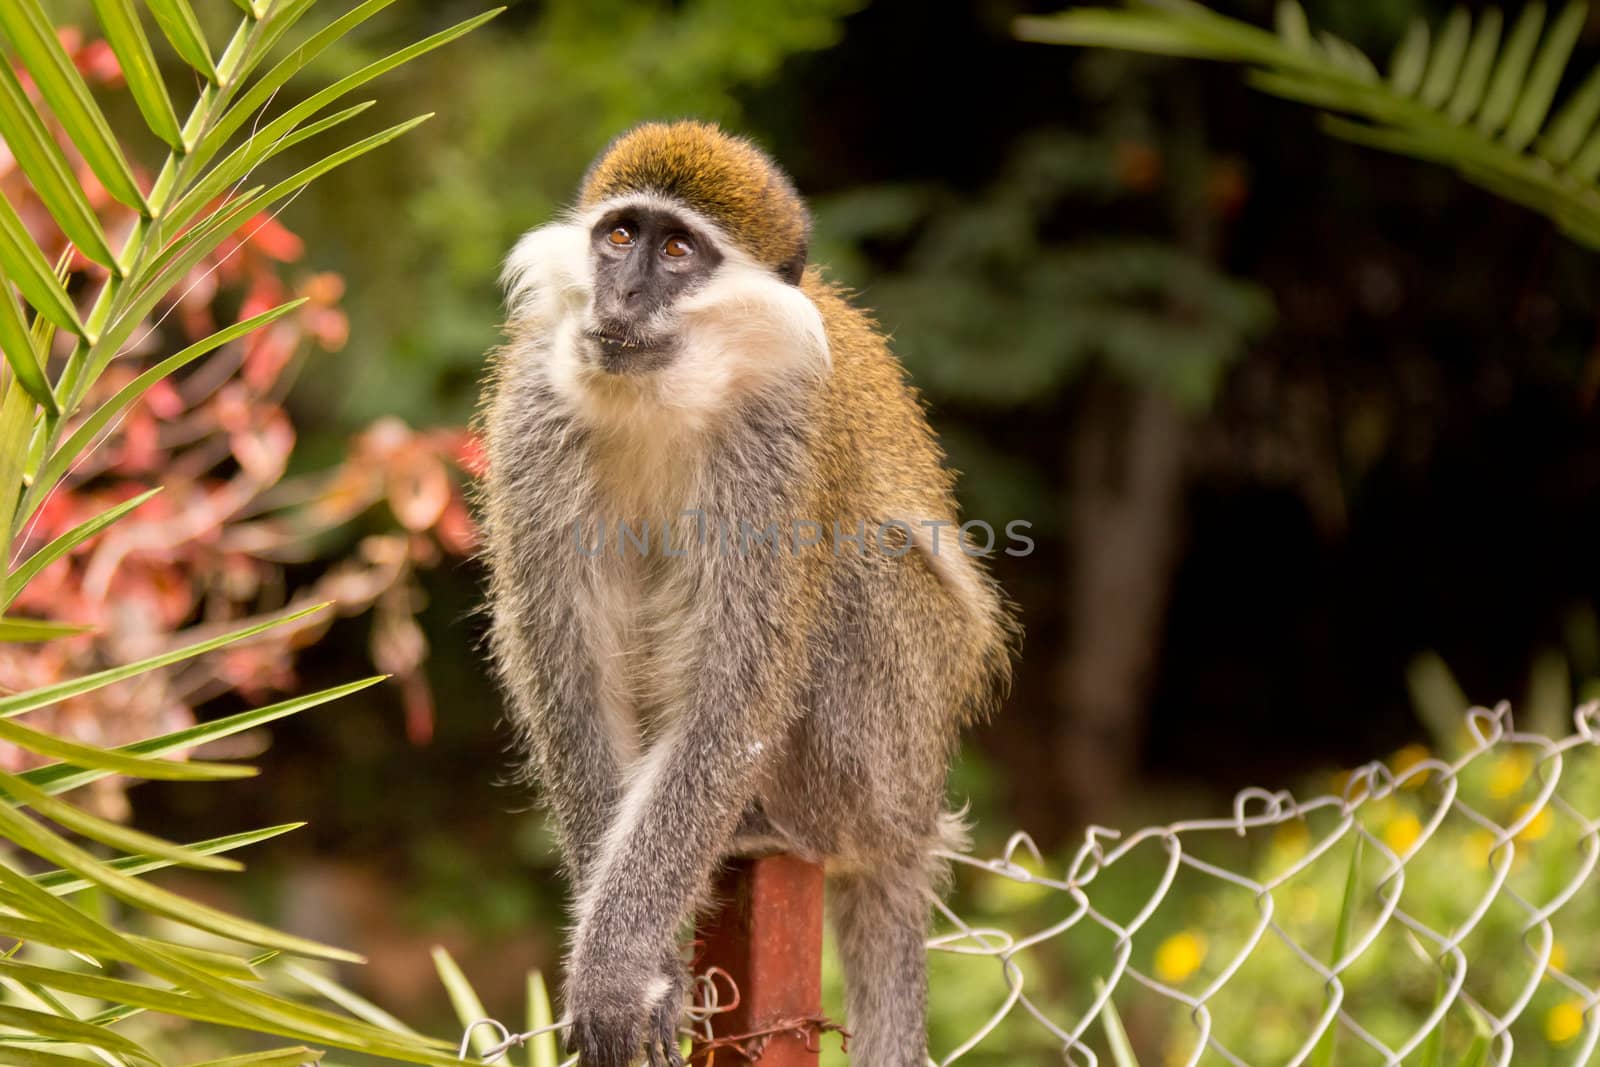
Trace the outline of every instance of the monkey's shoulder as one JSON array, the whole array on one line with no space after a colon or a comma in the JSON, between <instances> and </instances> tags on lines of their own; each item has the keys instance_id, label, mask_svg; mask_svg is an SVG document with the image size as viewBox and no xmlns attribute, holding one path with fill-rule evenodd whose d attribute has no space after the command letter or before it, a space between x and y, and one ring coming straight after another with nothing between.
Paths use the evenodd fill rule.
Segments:
<instances>
[{"instance_id":1,"label":"monkey's shoulder","mask_svg":"<svg viewBox=\"0 0 1600 1067\"><path fill-rule=\"evenodd\" d=\"M824 475L848 495L859 493L872 500L872 508L895 507L934 517L953 510L953 477L945 466L943 453L928 421L922 400L871 313L855 303L847 289L826 279L814 268L808 270L801 286L822 317L830 346L831 366L818 407L820 456Z\"/></svg>"}]
</instances>

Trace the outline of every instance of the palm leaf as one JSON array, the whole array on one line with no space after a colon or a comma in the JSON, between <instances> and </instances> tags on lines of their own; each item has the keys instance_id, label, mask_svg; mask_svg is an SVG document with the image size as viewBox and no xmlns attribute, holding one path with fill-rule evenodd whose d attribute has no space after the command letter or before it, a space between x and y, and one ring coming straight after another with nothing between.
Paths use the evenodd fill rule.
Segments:
<instances>
[{"instance_id":1,"label":"palm leaf","mask_svg":"<svg viewBox=\"0 0 1600 1067\"><path fill-rule=\"evenodd\" d=\"M26 559L0 581L0 611L8 606L31 579L47 566L70 553L73 549L106 528L156 495L161 490L153 489L113 506L61 534Z\"/></svg>"},{"instance_id":2,"label":"palm leaf","mask_svg":"<svg viewBox=\"0 0 1600 1067\"><path fill-rule=\"evenodd\" d=\"M10 0L0 6L0 30L23 59L44 97L96 176L114 198L143 213L149 209L108 123L56 35L55 30L36 0Z\"/></svg>"},{"instance_id":3,"label":"palm leaf","mask_svg":"<svg viewBox=\"0 0 1600 1067\"><path fill-rule=\"evenodd\" d=\"M0 643L40 642L87 632L93 628L43 620L0 617Z\"/></svg>"},{"instance_id":4,"label":"palm leaf","mask_svg":"<svg viewBox=\"0 0 1600 1067\"><path fill-rule=\"evenodd\" d=\"M215 83L218 78L218 72L212 60L198 19L186 0L146 0L163 33L186 62L210 82Z\"/></svg>"},{"instance_id":5,"label":"palm leaf","mask_svg":"<svg viewBox=\"0 0 1600 1067\"><path fill-rule=\"evenodd\" d=\"M1588 77L1557 108L1553 106L1587 13L1587 4L1574 0L1548 21L1543 3L1529 3L1502 40L1502 14L1491 8L1475 18L1458 9L1434 34L1422 20L1411 25L1390 62L1386 80L1364 75L1365 57L1349 43L1325 34L1313 43L1299 4L1285 0L1279 4L1278 33L1271 33L1192 3L1136 3L1125 9L1090 8L1016 21L1018 36L1040 42L1111 47L1164 55L1204 58L1248 64L1255 88L1322 109L1327 132L1365 145L1451 166L1470 181L1546 216L1577 241L1600 249L1600 70Z\"/></svg>"},{"instance_id":6,"label":"palm leaf","mask_svg":"<svg viewBox=\"0 0 1600 1067\"><path fill-rule=\"evenodd\" d=\"M71 146L59 145L8 63L0 60L0 133L44 207L76 250L109 269L109 277L81 311L68 285L69 248L53 267L8 200L0 202L0 521L0 612L38 575L142 504L148 495L115 506L61 534L20 562L12 559L12 543L71 469L151 387L205 355L294 310L297 301L229 326L157 362L90 411L84 403L102 373L175 289L220 243L321 176L406 132L426 116L371 133L351 132L289 176L269 175L242 194L237 189L290 148L343 129L367 110L370 101L320 113L372 79L458 37L495 13L477 16L398 50L306 96L269 123L259 113L306 64L391 2L368 0L288 45L314 0L234 1L242 15L220 51L214 51L189 0L146 0L161 37L148 37L133 0L91 0L142 119L167 150L147 191L37 0L5 0L0 5L0 36L30 75ZM88 968L51 966L11 951L0 956L0 983L17 1002L0 1004L7 1064L155 1063L151 1053L112 1027L144 1011L251 1030L382 1058L447 1067L457 1062L450 1044L418 1036L374 1007L313 975L302 984L344 1011L331 1010L262 989L256 966L280 951L347 962L355 956L187 900L139 876L173 865L235 870L228 853L291 829L280 826L181 845L95 816L62 795L113 774L195 781L253 774L246 766L172 760L171 755L321 705L380 681L371 677L112 749L80 744L16 721L13 717L169 667L307 617L315 607L204 639L150 658L0 698L0 741L61 761L0 778L0 937L59 948ZM246 949L202 948L118 930L98 908L78 908L58 898L93 888L124 903L129 914L161 917ZM66 159L75 151L114 198L139 213L114 248ZM287 1067L317 1060L321 1053L295 1046L214 1062L207 1067ZM0 617L0 640L47 640L79 631L63 623ZM201 81L183 119L159 67L174 53ZM72 334L71 352L57 374L45 361L59 330ZM50 869L28 875L11 865L20 851L42 858ZM80 1020L69 1006L76 995L103 1002ZM98 1060L63 1054L61 1045L94 1049ZM95 842L112 854L91 854L77 839ZM263 76L256 73L269 55L283 55ZM102 959L120 971L101 974Z\"/></svg>"},{"instance_id":7,"label":"palm leaf","mask_svg":"<svg viewBox=\"0 0 1600 1067\"><path fill-rule=\"evenodd\" d=\"M118 59L122 72L136 103L152 131L172 148L184 148L178 121L149 44L131 0L93 0L96 12L105 31L107 40Z\"/></svg>"},{"instance_id":8,"label":"palm leaf","mask_svg":"<svg viewBox=\"0 0 1600 1067\"><path fill-rule=\"evenodd\" d=\"M0 195L0 269L21 291L23 295L36 310L63 329L82 334L84 329L66 292L9 201Z\"/></svg>"},{"instance_id":9,"label":"palm leaf","mask_svg":"<svg viewBox=\"0 0 1600 1067\"><path fill-rule=\"evenodd\" d=\"M17 693L0 699L0 718L11 717L91 692L97 689L219 649L277 627L297 622L327 607L323 604L284 614L279 617L126 665L107 669L77 678Z\"/></svg>"},{"instance_id":10,"label":"palm leaf","mask_svg":"<svg viewBox=\"0 0 1600 1067\"><path fill-rule=\"evenodd\" d=\"M116 262L92 205L75 179L59 147L30 103L9 64L0 62L0 135L28 178L33 189L62 230L85 255L104 266L113 267Z\"/></svg>"},{"instance_id":11,"label":"palm leaf","mask_svg":"<svg viewBox=\"0 0 1600 1067\"><path fill-rule=\"evenodd\" d=\"M232 851L276 837L301 827L305 823L289 823L252 831L209 839L183 846L188 852L208 856ZM35 883L57 895L66 895L93 888L93 883L65 870L53 870L31 876ZM167 868L174 862L158 855L135 854L108 861L110 867L127 874L136 875ZM222 959L233 960L222 955Z\"/></svg>"},{"instance_id":12,"label":"palm leaf","mask_svg":"<svg viewBox=\"0 0 1600 1067\"><path fill-rule=\"evenodd\" d=\"M288 699L221 719L181 729L155 738L133 743L116 749L102 750L102 754L117 754L137 756L157 756L187 749L249 730L346 696L384 680L384 676L377 676ZM101 779L115 772L104 767L82 768L65 764L52 764L21 773L21 778L51 794L66 792Z\"/></svg>"},{"instance_id":13,"label":"palm leaf","mask_svg":"<svg viewBox=\"0 0 1600 1067\"><path fill-rule=\"evenodd\" d=\"M45 375L39 352L23 319L21 308L3 270L0 270L0 347L17 380L34 400L53 416L59 414L59 409L50 385Z\"/></svg>"}]
</instances>

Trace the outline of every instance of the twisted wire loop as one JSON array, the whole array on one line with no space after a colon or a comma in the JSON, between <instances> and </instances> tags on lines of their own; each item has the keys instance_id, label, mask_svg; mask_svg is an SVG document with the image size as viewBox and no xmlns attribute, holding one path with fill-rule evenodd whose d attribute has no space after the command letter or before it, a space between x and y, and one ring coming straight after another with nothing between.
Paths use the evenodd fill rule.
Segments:
<instances>
[{"instance_id":1,"label":"twisted wire loop","mask_svg":"<svg viewBox=\"0 0 1600 1067\"><path fill-rule=\"evenodd\" d=\"M824 1033L831 1031L844 1034L842 1028L823 1017L791 1020L759 1032L728 1038L713 1038L711 1021L718 1015L733 1011L740 1004L740 993L732 977L722 968L713 966L693 976L680 1033L713 1048L728 1047L753 1062L773 1036L787 1031L806 1032L809 1047ZM457 1060L467 1061L474 1035L481 1026L491 1029L500 1040L479 1052L470 1061L487 1065L501 1062L507 1052L545 1034L563 1035L571 1026L571 1019L564 1019L526 1032L514 1033L493 1017L474 1020L465 1029L458 1048ZM561 1061L559 1067L576 1067L577 1057L573 1055Z\"/></svg>"},{"instance_id":2,"label":"twisted wire loop","mask_svg":"<svg viewBox=\"0 0 1600 1067\"><path fill-rule=\"evenodd\" d=\"M1514 1026L1544 982L1564 993L1582 1021L1561 1037L1574 1065L1588 1063L1600 1042L1600 989L1571 975L1558 955L1553 920L1583 891L1600 896L1600 820L1559 793L1565 771L1572 786L1586 781L1592 804L1600 792L1600 706L1600 700L1577 708L1572 733L1561 739L1515 730L1509 705L1473 709L1466 715L1464 753L1453 761L1420 757L1395 770L1376 762L1353 771L1337 793L1301 801L1288 792L1249 788L1237 794L1230 817L1186 820L1125 834L1092 825L1060 878L1049 875L1039 849L1025 833L1014 834L996 858L941 852L966 875L995 877L1063 897L1063 909L1028 934L968 922L942 901L935 904L944 927L928 944L936 952L993 959L999 965L999 1004L975 1032L931 1063L939 1067L959 1062L1013 1019L1037 1023L1069 1064L1092 1067L1101 1061L1089 1042L1116 1010L1112 1002L1138 996L1166 1004L1175 1023L1186 1017L1193 1031L1186 1059L1169 1059L1192 1067L1208 1054L1241 1067L1262 1063L1304 1064L1335 1035L1364 1047L1366 1059L1396 1066L1441 1034L1446 1017L1472 1018L1488 1044L1487 1063L1502 1067L1512 1062ZM1231 951L1198 991L1135 966L1157 939L1151 921L1165 901L1172 908L1179 876L1209 881L1210 898L1241 890L1255 907L1253 922L1231 922L1218 932ZM1226 1044L1219 1028L1241 1046L1256 1026L1215 1001L1252 959L1285 954L1320 991L1323 1006L1292 1053L1250 1060L1253 1050ZM1330 963L1295 938L1274 897L1341 844L1357 847L1363 886L1345 937L1315 929L1310 940L1342 946ZM1438 982L1433 1008L1401 1035L1394 1024L1371 1027L1350 1004L1352 990L1399 999L1395 976L1359 962L1384 937L1399 939ZM1024 951L1079 933L1111 940L1092 972L1050 975L1052 987L1094 988L1086 1007L1055 1019L1025 987ZM1407 888L1407 868L1449 819L1479 836L1488 867L1481 892L1461 878L1446 902ZM1526 801L1497 822L1463 797L1463 772L1480 759L1514 755L1532 763L1516 791ZM1305 830L1325 824L1297 857L1256 875L1235 849L1227 866L1208 858L1231 838L1258 839L1292 822ZM1545 877L1536 901L1511 885L1513 865L1548 828L1558 819L1573 844L1556 878ZM1529 968L1525 979L1493 1003L1468 983L1469 972L1505 976L1514 960L1511 943L1488 943L1490 913L1513 915L1516 945ZM1397 841L1372 831L1361 819L1403 792L1420 813ZM1144 903L1113 871L1142 849ZM1436 849L1411 869L1413 874L1440 861Z\"/></svg>"},{"instance_id":3,"label":"twisted wire loop","mask_svg":"<svg viewBox=\"0 0 1600 1067\"><path fill-rule=\"evenodd\" d=\"M927 945L936 954L993 960L998 966L998 1004L977 1029L930 1066L954 1065L1015 1020L1036 1025L1072 1067L1097 1067L1101 1059L1092 1045L1120 1002L1138 996L1167 1006L1177 1029L1185 1019L1193 1034L1185 1057L1166 1060L1194 1067L1208 1054L1238 1067L1305 1064L1335 1036L1373 1062L1397 1066L1441 1035L1447 1018L1469 1019L1488 1046L1485 1064L1508 1067L1515 1048L1513 1032L1543 983L1564 994L1577 1018L1562 1047L1573 1065L1589 1063L1600 1044L1600 960L1587 959L1591 983L1572 975L1558 950L1554 923L1574 901L1600 898L1600 813L1580 811L1572 794L1585 783L1591 804L1600 806L1600 700L1575 709L1572 732L1561 739L1515 729L1508 704L1468 711L1461 755L1454 759L1416 758L1395 770L1377 761L1351 772L1337 792L1301 801L1287 791L1243 789L1226 816L1146 827L1127 834L1092 825L1058 877L1047 873L1045 856L1027 833L1014 833L996 858L940 851L971 882L990 878L1062 900L1038 928L1023 933L965 919L945 901L934 902L941 924ZM1220 998L1231 982L1259 993L1239 972L1268 953L1284 954L1321 995L1321 1005L1294 1051L1265 1058L1235 1037L1255 1028ZM1134 962L1151 958L1162 906L1176 907L1179 877L1206 882L1208 900L1241 895L1254 907L1246 921L1228 912L1216 930L1230 950L1197 990L1185 977L1152 973ZM824 1017L784 1019L760 1032L716 1037L711 1021L739 1006L739 990L727 972L713 968L694 977L682 1032L709 1050L728 1049L738 1062L757 1062L773 1035L800 1032L813 1050L825 1032L848 1034ZM1273 894L1302 886L1309 871L1341 845L1359 848L1350 862L1361 872L1358 906L1340 918L1341 933L1312 924L1298 937ZM1405 1032L1373 1024L1352 994L1398 999L1398 979L1373 963L1368 951L1383 938L1398 939L1437 984L1432 1007ZM1486 871L1481 889L1460 878L1445 901L1407 888L1407 873L1439 868L1438 850L1418 859L1448 820L1477 834ZM1025 992L1027 951L1085 934L1110 943L1110 951L1054 959L1044 989L1093 988L1086 1007L1048 1011L1043 994ZM1509 816L1494 819L1462 778L1478 760L1527 757L1526 774L1498 796L1526 798ZM1526 861L1540 821L1558 820L1566 829L1559 877L1544 877L1536 899L1512 884L1514 864ZM484 1018L466 1028L458 1058L466 1061L474 1032L488 1026L499 1040L473 1060L490 1065L537 1035L567 1030L569 1019L522 1034ZM1486 996L1469 974L1510 974L1515 957L1503 933L1491 938L1490 913L1507 914L1528 973L1507 995ZM1263 870L1239 850L1292 825L1305 835L1304 851ZM1403 796L1419 815L1399 841L1372 830L1362 818ZM1330 942L1339 952L1314 952L1305 941ZM1143 883L1118 876L1137 868Z\"/></svg>"}]
</instances>

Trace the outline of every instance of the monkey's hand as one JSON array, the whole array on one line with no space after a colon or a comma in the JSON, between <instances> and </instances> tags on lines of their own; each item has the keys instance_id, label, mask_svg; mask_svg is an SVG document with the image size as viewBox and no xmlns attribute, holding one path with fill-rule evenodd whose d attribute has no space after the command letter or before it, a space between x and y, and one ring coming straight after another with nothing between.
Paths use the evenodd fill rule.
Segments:
<instances>
[{"instance_id":1,"label":"monkey's hand","mask_svg":"<svg viewBox=\"0 0 1600 1067\"><path fill-rule=\"evenodd\" d=\"M647 1060L649 1067L684 1067L679 1044L677 1029L685 1007L684 996L689 980L688 971L676 953L669 952L664 962L663 976L667 979L667 989L652 1009L646 1040Z\"/></svg>"},{"instance_id":2,"label":"monkey's hand","mask_svg":"<svg viewBox=\"0 0 1600 1067\"><path fill-rule=\"evenodd\" d=\"M568 1048L577 1053L580 1067L628 1067L644 1052L651 1067L683 1067L677 1044L676 1027L682 1012L686 975L682 964L672 954L657 966L639 967L613 960L585 966L582 953L575 955L569 995L569 1010L572 1021Z\"/></svg>"}]
</instances>

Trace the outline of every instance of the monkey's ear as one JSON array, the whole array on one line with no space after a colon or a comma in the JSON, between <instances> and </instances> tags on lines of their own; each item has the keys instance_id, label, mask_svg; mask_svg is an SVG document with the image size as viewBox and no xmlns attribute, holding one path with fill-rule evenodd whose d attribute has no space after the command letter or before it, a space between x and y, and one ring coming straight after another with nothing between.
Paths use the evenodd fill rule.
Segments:
<instances>
[{"instance_id":1,"label":"monkey's ear","mask_svg":"<svg viewBox=\"0 0 1600 1067\"><path fill-rule=\"evenodd\" d=\"M777 274L785 282L792 285L798 285L803 275L808 256L808 245L804 245L791 257L777 266Z\"/></svg>"}]
</instances>

